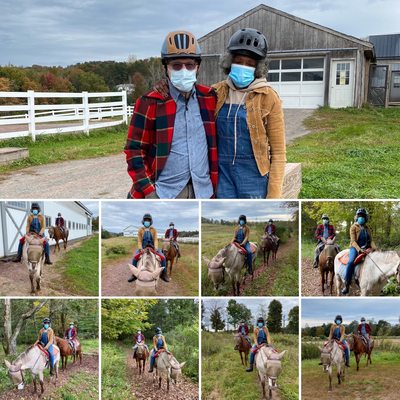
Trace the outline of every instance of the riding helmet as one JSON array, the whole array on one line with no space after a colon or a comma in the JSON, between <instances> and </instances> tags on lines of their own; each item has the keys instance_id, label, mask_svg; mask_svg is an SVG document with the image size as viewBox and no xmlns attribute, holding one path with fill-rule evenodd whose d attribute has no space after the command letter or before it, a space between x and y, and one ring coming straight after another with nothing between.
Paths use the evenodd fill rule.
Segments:
<instances>
[{"instance_id":1,"label":"riding helmet","mask_svg":"<svg viewBox=\"0 0 400 400\"><path fill-rule=\"evenodd\" d=\"M168 59L181 58L191 58L201 61L201 50L196 38L192 33L185 31L174 31L169 33L168 33L163 43L161 50L161 58L164 65L166 64Z\"/></svg>"},{"instance_id":2,"label":"riding helmet","mask_svg":"<svg viewBox=\"0 0 400 400\"><path fill-rule=\"evenodd\" d=\"M264 318L260 316L257 320L257 324L259 322L263 322L261 323L265 324L265 322Z\"/></svg>"},{"instance_id":3,"label":"riding helmet","mask_svg":"<svg viewBox=\"0 0 400 400\"><path fill-rule=\"evenodd\" d=\"M142 224L143 224L145 220L150 220L150 223L153 224L153 220L151 214L147 213L145 214L144 215L142 219Z\"/></svg>"},{"instance_id":4,"label":"riding helmet","mask_svg":"<svg viewBox=\"0 0 400 400\"><path fill-rule=\"evenodd\" d=\"M58 216L61 217L61 213L59 211Z\"/></svg>"},{"instance_id":5,"label":"riding helmet","mask_svg":"<svg viewBox=\"0 0 400 400\"><path fill-rule=\"evenodd\" d=\"M324 214L323 214L321 218L321 219L325 219L329 220L329 219L328 215Z\"/></svg>"},{"instance_id":6,"label":"riding helmet","mask_svg":"<svg viewBox=\"0 0 400 400\"><path fill-rule=\"evenodd\" d=\"M356 213L356 217L360 216L364 216L366 221L368 221L368 213L365 208L359 208Z\"/></svg>"},{"instance_id":7,"label":"riding helmet","mask_svg":"<svg viewBox=\"0 0 400 400\"><path fill-rule=\"evenodd\" d=\"M270 219L267 221L272 223L273 221L274 220Z\"/></svg>"},{"instance_id":8,"label":"riding helmet","mask_svg":"<svg viewBox=\"0 0 400 400\"><path fill-rule=\"evenodd\" d=\"M74 325L74 322L71 321L69 324L70 325Z\"/></svg>"},{"instance_id":9,"label":"riding helmet","mask_svg":"<svg viewBox=\"0 0 400 400\"><path fill-rule=\"evenodd\" d=\"M247 225L247 217L244 215L240 215L238 220L238 224L240 220L244 220Z\"/></svg>"},{"instance_id":10,"label":"riding helmet","mask_svg":"<svg viewBox=\"0 0 400 400\"><path fill-rule=\"evenodd\" d=\"M365 322L366 321L365 317L362 317L361 320L361 322Z\"/></svg>"},{"instance_id":11,"label":"riding helmet","mask_svg":"<svg viewBox=\"0 0 400 400\"><path fill-rule=\"evenodd\" d=\"M337 315L335 318L335 323L336 321L337 320L341 320L339 321L343 322L342 316L341 315Z\"/></svg>"},{"instance_id":12,"label":"riding helmet","mask_svg":"<svg viewBox=\"0 0 400 400\"><path fill-rule=\"evenodd\" d=\"M37 209L40 213L41 209L39 203L35 202L34 201L31 205L31 209L29 210L34 211L32 210Z\"/></svg>"},{"instance_id":13,"label":"riding helmet","mask_svg":"<svg viewBox=\"0 0 400 400\"><path fill-rule=\"evenodd\" d=\"M244 28L235 32L231 37L228 44L227 50L232 54L236 54L248 56L254 59L259 60L266 58L268 49L267 40L265 36L259 31L255 29L249 28Z\"/></svg>"},{"instance_id":14,"label":"riding helmet","mask_svg":"<svg viewBox=\"0 0 400 400\"><path fill-rule=\"evenodd\" d=\"M169 225L174 225L174 222L170 222Z\"/></svg>"},{"instance_id":15,"label":"riding helmet","mask_svg":"<svg viewBox=\"0 0 400 400\"><path fill-rule=\"evenodd\" d=\"M162 332L161 328L157 327L155 331L156 334L161 334Z\"/></svg>"},{"instance_id":16,"label":"riding helmet","mask_svg":"<svg viewBox=\"0 0 400 400\"><path fill-rule=\"evenodd\" d=\"M49 318L44 318L42 322L43 324L48 323L50 323L51 322Z\"/></svg>"}]
</instances>

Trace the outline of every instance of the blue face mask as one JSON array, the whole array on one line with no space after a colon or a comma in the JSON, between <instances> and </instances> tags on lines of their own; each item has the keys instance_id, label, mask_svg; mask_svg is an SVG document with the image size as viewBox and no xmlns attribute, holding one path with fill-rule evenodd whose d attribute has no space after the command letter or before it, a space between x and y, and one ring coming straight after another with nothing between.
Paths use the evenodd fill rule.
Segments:
<instances>
[{"instance_id":1,"label":"blue face mask","mask_svg":"<svg viewBox=\"0 0 400 400\"><path fill-rule=\"evenodd\" d=\"M38 215L39 211L36 209L35 209L32 211L33 215Z\"/></svg>"},{"instance_id":2,"label":"blue face mask","mask_svg":"<svg viewBox=\"0 0 400 400\"><path fill-rule=\"evenodd\" d=\"M363 217L359 217L358 216L357 221L360 225L363 225L365 222L365 218Z\"/></svg>"},{"instance_id":3,"label":"blue face mask","mask_svg":"<svg viewBox=\"0 0 400 400\"><path fill-rule=\"evenodd\" d=\"M233 64L232 63L231 68L229 75L230 78L236 87L240 88L244 88L248 86L253 82L255 78L254 76L255 68L253 67L246 66L237 64Z\"/></svg>"},{"instance_id":4,"label":"blue face mask","mask_svg":"<svg viewBox=\"0 0 400 400\"><path fill-rule=\"evenodd\" d=\"M192 89L197 80L197 70L189 71L186 68L182 68L182 69L178 71L172 70L170 73L170 78L171 82L179 91L186 92L190 92Z\"/></svg>"},{"instance_id":5,"label":"blue face mask","mask_svg":"<svg viewBox=\"0 0 400 400\"><path fill-rule=\"evenodd\" d=\"M147 228L150 227L151 223L150 221L144 221L143 225Z\"/></svg>"},{"instance_id":6,"label":"blue face mask","mask_svg":"<svg viewBox=\"0 0 400 400\"><path fill-rule=\"evenodd\" d=\"M44 324L43 326L45 327L43 328L47 330L49 328L49 324Z\"/></svg>"},{"instance_id":7,"label":"blue face mask","mask_svg":"<svg viewBox=\"0 0 400 400\"><path fill-rule=\"evenodd\" d=\"M257 325L260 329L261 328L263 327L263 323L262 322L258 322Z\"/></svg>"},{"instance_id":8,"label":"blue face mask","mask_svg":"<svg viewBox=\"0 0 400 400\"><path fill-rule=\"evenodd\" d=\"M324 225L328 225L329 224L329 220L325 219L323 219L323 223Z\"/></svg>"},{"instance_id":9,"label":"blue face mask","mask_svg":"<svg viewBox=\"0 0 400 400\"><path fill-rule=\"evenodd\" d=\"M339 320L334 321L336 322L336 324L340 325L341 323L341 321Z\"/></svg>"},{"instance_id":10,"label":"blue face mask","mask_svg":"<svg viewBox=\"0 0 400 400\"><path fill-rule=\"evenodd\" d=\"M239 223L241 226L245 225L245 221L244 220L240 220Z\"/></svg>"}]
</instances>

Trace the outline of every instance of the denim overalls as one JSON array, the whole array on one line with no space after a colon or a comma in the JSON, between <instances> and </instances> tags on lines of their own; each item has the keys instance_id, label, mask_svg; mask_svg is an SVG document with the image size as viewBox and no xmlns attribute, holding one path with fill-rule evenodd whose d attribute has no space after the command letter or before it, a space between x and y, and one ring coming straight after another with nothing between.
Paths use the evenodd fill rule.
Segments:
<instances>
[{"instance_id":1,"label":"denim overalls","mask_svg":"<svg viewBox=\"0 0 400 400\"><path fill-rule=\"evenodd\" d=\"M39 218L35 217L33 217L29 228L29 232L34 232L38 234L40 233L41 227L40 223ZM50 250L48 241L46 239L45 243L44 248L46 256L48 256L48 258L50 254ZM18 256L22 256L23 246L23 242L20 241L18 247ZM44 237L44 234L41 236Z\"/></svg>"},{"instance_id":2,"label":"denim overalls","mask_svg":"<svg viewBox=\"0 0 400 400\"><path fill-rule=\"evenodd\" d=\"M143 249L150 245L152 247L154 247L154 240L150 231L146 229L144 232L142 241L142 245ZM157 253L161 256L161 267L166 267L166 259L164 255L159 249L155 249ZM132 265L137 268L138 258L137 260L135 256L132 261ZM135 255L139 254L141 250L142 249L138 249L137 251L136 249Z\"/></svg>"},{"instance_id":3,"label":"denim overalls","mask_svg":"<svg viewBox=\"0 0 400 400\"><path fill-rule=\"evenodd\" d=\"M355 266L354 267L354 262L358 255L358 250L354 247L350 247L349 254L349 259L346 268L346 274L345 279L347 284L350 285L351 283L354 272ZM367 247L370 240L366 227L362 227L357 243L358 244L360 248L365 248Z\"/></svg>"},{"instance_id":4,"label":"denim overalls","mask_svg":"<svg viewBox=\"0 0 400 400\"><path fill-rule=\"evenodd\" d=\"M343 343L345 347L345 353L346 361L348 364L350 355L349 349L347 345L347 343L345 339L342 339L344 340L340 343ZM337 326L334 330L333 334L333 338L339 341L340 341L341 335L340 331L340 327Z\"/></svg>"},{"instance_id":5,"label":"denim overalls","mask_svg":"<svg viewBox=\"0 0 400 400\"><path fill-rule=\"evenodd\" d=\"M254 349L255 351L257 349L257 345L260 345L264 343L268 344L268 342L266 334L264 330L264 328L260 328L260 330L257 337L257 344L253 345L252 350L250 354L250 364L254 364L255 353Z\"/></svg>"},{"instance_id":6,"label":"denim overalls","mask_svg":"<svg viewBox=\"0 0 400 400\"><path fill-rule=\"evenodd\" d=\"M40 338L40 342L43 347L44 347L48 344L49 340L48 337L48 333L47 331L43 331ZM53 345L51 344L48 348L47 350L49 354L50 367L53 368L54 364L54 358L53 349Z\"/></svg>"},{"instance_id":7,"label":"denim overalls","mask_svg":"<svg viewBox=\"0 0 400 400\"><path fill-rule=\"evenodd\" d=\"M253 152L246 116L246 106L238 104L224 104L218 114L216 122L217 130L218 160L219 174L216 198L266 198L268 185L268 173L264 176L260 175ZM235 114L236 116L236 141L235 138Z\"/></svg>"},{"instance_id":8,"label":"denim overalls","mask_svg":"<svg viewBox=\"0 0 400 400\"><path fill-rule=\"evenodd\" d=\"M155 356L158 349L159 351L162 348L164 348L164 342L160 335L157 340L157 350L154 348L151 354L150 367L151 369L154 365L155 361Z\"/></svg>"},{"instance_id":9,"label":"denim overalls","mask_svg":"<svg viewBox=\"0 0 400 400\"><path fill-rule=\"evenodd\" d=\"M252 258L253 256L251 250L250 242L248 240L243 246L246 250L247 252L246 257L248 266L248 270L249 270L251 274L252 270ZM245 237L245 235L242 227L239 227L238 231L236 234L236 240L240 243L242 243Z\"/></svg>"}]
</instances>

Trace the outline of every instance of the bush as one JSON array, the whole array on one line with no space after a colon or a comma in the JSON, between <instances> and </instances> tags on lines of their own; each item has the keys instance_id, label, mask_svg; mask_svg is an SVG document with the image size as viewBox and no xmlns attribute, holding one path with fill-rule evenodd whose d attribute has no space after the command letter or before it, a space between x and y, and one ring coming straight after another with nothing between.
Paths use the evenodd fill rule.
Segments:
<instances>
[{"instance_id":1,"label":"bush","mask_svg":"<svg viewBox=\"0 0 400 400\"><path fill-rule=\"evenodd\" d=\"M316 359L320 357L320 351L317 345L306 343L302 343L302 360L311 359Z\"/></svg>"},{"instance_id":2,"label":"bush","mask_svg":"<svg viewBox=\"0 0 400 400\"><path fill-rule=\"evenodd\" d=\"M216 335L209 332L203 332L202 335L202 356L208 357L221 351L221 345L217 339L216 341Z\"/></svg>"},{"instance_id":3,"label":"bush","mask_svg":"<svg viewBox=\"0 0 400 400\"><path fill-rule=\"evenodd\" d=\"M106 249L106 255L114 254L117 255L124 255L129 254L123 245L117 245Z\"/></svg>"}]
</instances>

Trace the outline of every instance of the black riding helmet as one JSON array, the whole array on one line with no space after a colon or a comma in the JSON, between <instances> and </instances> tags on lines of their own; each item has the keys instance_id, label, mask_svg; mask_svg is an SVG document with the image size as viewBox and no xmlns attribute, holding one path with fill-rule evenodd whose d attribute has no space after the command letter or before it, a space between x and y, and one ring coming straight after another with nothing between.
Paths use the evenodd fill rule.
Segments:
<instances>
[{"instance_id":1,"label":"black riding helmet","mask_svg":"<svg viewBox=\"0 0 400 400\"><path fill-rule=\"evenodd\" d=\"M35 202L34 201L31 205L31 210L30 208L31 213L34 209L37 209L40 213L41 209L39 203Z\"/></svg>"},{"instance_id":2,"label":"black riding helmet","mask_svg":"<svg viewBox=\"0 0 400 400\"><path fill-rule=\"evenodd\" d=\"M249 28L244 28L235 32L231 37L228 44L227 49L231 54L238 54L248 56L254 59L259 60L266 58L267 54L268 47L266 37L259 31L255 29Z\"/></svg>"},{"instance_id":3,"label":"black riding helmet","mask_svg":"<svg viewBox=\"0 0 400 400\"><path fill-rule=\"evenodd\" d=\"M365 322L366 321L365 317L362 317L361 320L361 322Z\"/></svg>"},{"instance_id":4,"label":"black riding helmet","mask_svg":"<svg viewBox=\"0 0 400 400\"><path fill-rule=\"evenodd\" d=\"M155 331L156 334L161 334L162 332L161 328L157 327Z\"/></svg>"},{"instance_id":5,"label":"black riding helmet","mask_svg":"<svg viewBox=\"0 0 400 400\"><path fill-rule=\"evenodd\" d=\"M149 220L151 224L153 224L153 220L151 214L148 213L144 214L144 215L142 219L142 223L143 225L145 220Z\"/></svg>"},{"instance_id":6,"label":"black riding helmet","mask_svg":"<svg viewBox=\"0 0 400 400\"><path fill-rule=\"evenodd\" d=\"M244 220L246 225L247 223L247 217L244 215L240 215L238 219L238 223L241 221L239 220Z\"/></svg>"},{"instance_id":7,"label":"black riding helmet","mask_svg":"<svg viewBox=\"0 0 400 400\"><path fill-rule=\"evenodd\" d=\"M48 323L50 323L51 322L49 318L44 318L42 322L43 324Z\"/></svg>"},{"instance_id":8,"label":"black riding helmet","mask_svg":"<svg viewBox=\"0 0 400 400\"><path fill-rule=\"evenodd\" d=\"M367 222L368 220L368 213L365 208L359 208L356 212L356 217L361 216L363 216Z\"/></svg>"},{"instance_id":9,"label":"black riding helmet","mask_svg":"<svg viewBox=\"0 0 400 400\"><path fill-rule=\"evenodd\" d=\"M341 320L339 321L343 322L342 316L341 315L337 315L335 318L335 321L333 322L336 322L336 320Z\"/></svg>"},{"instance_id":10,"label":"black riding helmet","mask_svg":"<svg viewBox=\"0 0 400 400\"><path fill-rule=\"evenodd\" d=\"M259 317L257 320L257 324L259 322L263 322L261 323L265 324L265 321L263 317Z\"/></svg>"},{"instance_id":11,"label":"black riding helmet","mask_svg":"<svg viewBox=\"0 0 400 400\"><path fill-rule=\"evenodd\" d=\"M273 221L274 220L270 219L267 221L272 223Z\"/></svg>"},{"instance_id":12,"label":"black riding helmet","mask_svg":"<svg viewBox=\"0 0 400 400\"><path fill-rule=\"evenodd\" d=\"M170 222L169 225L175 225L174 222Z\"/></svg>"},{"instance_id":13,"label":"black riding helmet","mask_svg":"<svg viewBox=\"0 0 400 400\"><path fill-rule=\"evenodd\" d=\"M61 213L59 211L58 216L61 217Z\"/></svg>"}]
</instances>

